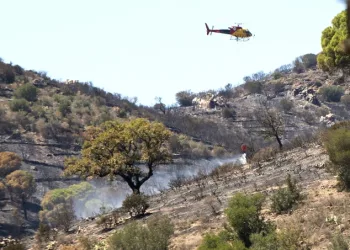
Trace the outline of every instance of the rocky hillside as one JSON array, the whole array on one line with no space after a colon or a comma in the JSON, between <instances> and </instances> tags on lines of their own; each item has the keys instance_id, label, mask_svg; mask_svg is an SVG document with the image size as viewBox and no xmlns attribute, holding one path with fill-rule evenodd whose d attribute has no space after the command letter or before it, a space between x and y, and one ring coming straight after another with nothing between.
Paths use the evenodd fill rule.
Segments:
<instances>
[{"instance_id":1,"label":"rocky hillside","mask_svg":"<svg viewBox=\"0 0 350 250\"><path fill-rule=\"evenodd\" d=\"M242 166L226 165L193 181L182 180L181 184L151 197L148 216L139 221L146 221L156 215L165 214L170 217L175 226L175 232L171 239L170 249L197 249L206 233L220 231L226 219L224 212L230 198L236 192L252 193L261 192L265 193L268 197L263 209L265 218L276 224L279 229L288 228L291 224L294 227L289 230L298 230L300 239L312 249L328 249L335 233L339 230L345 235L349 235L348 206L348 193L337 193L335 186L335 178L327 170L328 156L320 145L314 143L306 145L307 149L297 148L273 155L267 159L258 167L254 164L247 164ZM108 237L116 231L121 229L130 222L130 218L126 213L117 210L116 213L107 213L100 217L90 217L76 223L69 234L59 233L55 240L49 241L43 245L53 249L59 246L74 246L82 250L82 242L89 240L98 242L98 249L103 249L107 245ZM270 210L270 199L277 187L284 185L287 174L291 175L301 189L305 199L289 214L277 215ZM101 222L101 218L105 217L113 219L115 215L117 219L116 225ZM32 237L23 240L26 246L34 246L35 242ZM336 222L331 218L337 218Z\"/></svg>"},{"instance_id":2,"label":"rocky hillside","mask_svg":"<svg viewBox=\"0 0 350 250\"><path fill-rule=\"evenodd\" d=\"M29 219L25 221L10 202L0 211L0 235L19 234L17 225L21 223L21 228L31 235L38 224L38 215L40 200L48 190L64 187L80 182L79 178L65 178L61 176L64 158L79 155L86 126L95 126L112 119L127 119L135 117L143 117L164 123L174 134L171 145L173 154L184 159L193 159L227 158L240 152L241 143L249 145L247 155L249 159L262 148L268 146L276 148L279 142L274 135L265 136L270 127L261 121L262 114L272 114L279 129L277 134L284 149L288 150L313 139L316 132L330 126L335 122L350 119L350 77L340 72L332 74L325 73L313 66L298 70L284 66L270 74L258 73L244 79L244 83L239 86L228 85L223 89L199 93L184 92L176 94L180 106L168 107L160 102L153 107L136 105L135 100L116 94L108 93L88 83L70 80L63 82L48 78L45 73L25 70L17 65L11 65L0 62L0 151L16 152L22 159L21 169L26 170L33 175L38 186L37 191L28 203ZM286 171L297 166L287 166L279 175L275 170L271 179L259 175L262 182L270 182L276 185ZM170 195L172 202L190 199L191 195L181 193ZM231 190L222 184L220 189ZM252 177L256 174L253 170Z\"/></svg>"}]
</instances>

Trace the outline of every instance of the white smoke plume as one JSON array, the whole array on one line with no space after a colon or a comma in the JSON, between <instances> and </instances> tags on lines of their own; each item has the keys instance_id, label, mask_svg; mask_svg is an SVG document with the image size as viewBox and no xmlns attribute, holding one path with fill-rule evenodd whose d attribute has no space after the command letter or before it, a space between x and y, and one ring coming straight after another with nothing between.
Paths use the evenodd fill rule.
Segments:
<instances>
[{"instance_id":1,"label":"white smoke plume","mask_svg":"<svg viewBox=\"0 0 350 250\"><path fill-rule=\"evenodd\" d=\"M195 177L200 172L208 175L211 171L220 166L227 163L246 164L246 154L240 154L229 158L221 159L217 158L208 160L203 159L201 160L187 160L166 165L159 166L154 170L154 174L149 180L145 182L141 188L141 192L149 195L153 195L158 193L162 190L169 188L169 182L173 179L180 177L187 178ZM132 193L131 190L125 182L116 180L111 182L104 179L95 179L89 182L95 187L94 191L90 193L83 199L76 199L74 203L75 213L78 218L84 218L97 215L101 213L103 208L109 210L121 207L122 203L126 196Z\"/></svg>"}]
</instances>

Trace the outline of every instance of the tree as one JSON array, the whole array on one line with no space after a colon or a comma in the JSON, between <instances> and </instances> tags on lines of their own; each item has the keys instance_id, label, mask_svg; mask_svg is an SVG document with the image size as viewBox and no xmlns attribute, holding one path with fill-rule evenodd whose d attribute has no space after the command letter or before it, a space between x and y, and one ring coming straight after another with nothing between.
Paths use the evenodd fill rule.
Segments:
<instances>
[{"instance_id":1,"label":"tree","mask_svg":"<svg viewBox=\"0 0 350 250\"><path fill-rule=\"evenodd\" d=\"M281 139L281 137L284 133L285 129L284 122L281 115L277 110L278 109L271 108L268 103L266 99L260 99L259 102L259 107L254 113L254 115L255 119L262 128L259 132L266 138L274 137L277 141L279 145L280 149L282 149L283 145Z\"/></svg>"},{"instance_id":2,"label":"tree","mask_svg":"<svg viewBox=\"0 0 350 250\"><path fill-rule=\"evenodd\" d=\"M14 171L19 169L21 165L21 159L16 153L10 152L4 151L6 152L0 152L0 178L4 178L7 175Z\"/></svg>"},{"instance_id":3,"label":"tree","mask_svg":"<svg viewBox=\"0 0 350 250\"><path fill-rule=\"evenodd\" d=\"M35 193L36 189L36 185L35 180L31 174L25 171L21 170L17 170L6 176L6 184L8 188L10 193L20 200L24 214L25 219L27 219L26 202L28 199L30 197Z\"/></svg>"},{"instance_id":4,"label":"tree","mask_svg":"<svg viewBox=\"0 0 350 250\"><path fill-rule=\"evenodd\" d=\"M155 97L156 102L158 102L154 105L154 109L159 110L164 114L166 113L166 107L164 103L162 102L162 98L160 97Z\"/></svg>"},{"instance_id":5,"label":"tree","mask_svg":"<svg viewBox=\"0 0 350 250\"><path fill-rule=\"evenodd\" d=\"M347 30L347 37L346 39L342 41L342 49L345 53L349 55L350 53L350 0L346 0L347 7L346 12Z\"/></svg>"},{"instance_id":6,"label":"tree","mask_svg":"<svg viewBox=\"0 0 350 250\"><path fill-rule=\"evenodd\" d=\"M304 70L304 65L303 65L301 57L297 57L293 62L292 65L293 63L293 72L298 73L298 74L304 72L305 68Z\"/></svg>"},{"instance_id":7,"label":"tree","mask_svg":"<svg viewBox=\"0 0 350 250\"><path fill-rule=\"evenodd\" d=\"M103 177L108 176L111 178L119 176L127 183L134 193L140 193L140 188L153 174L153 170L159 164L171 162L171 155L166 143L170 140L171 133L163 124L156 122L151 122L145 119L139 118L126 122L110 121L106 122L99 127L92 127L88 129L87 136L83 146L80 159L74 157L66 159L64 172L67 175L77 174L84 177L93 176ZM148 171L142 171L140 163L146 165Z\"/></svg>"},{"instance_id":8,"label":"tree","mask_svg":"<svg viewBox=\"0 0 350 250\"><path fill-rule=\"evenodd\" d=\"M344 68L350 61L350 56L346 54L340 45L348 36L347 25L347 15L346 11L342 11L332 19L332 26L325 28L322 33L321 40L322 52L318 55L317 60L318 65L322 70L327 71L331 71L337 68Z\"/></svg>"},{"instance_id":9,"label":"tree","mask_svg":"<svg viewBox=\"0 0 350 250\"><path fill-rule=\"evenodd\" d=\"M39 216L41 223L47 223L54 227L62 228L66 231L68 231L75 216L73 205L73 200L79 200L82 204L86 204L86 199L93 188L93 186L87 182L81 182L81 183L70 186L66 188L54 189L47 192L44 196L41 202L42 211L40 211Z\"/></svg>"}]
</instances>

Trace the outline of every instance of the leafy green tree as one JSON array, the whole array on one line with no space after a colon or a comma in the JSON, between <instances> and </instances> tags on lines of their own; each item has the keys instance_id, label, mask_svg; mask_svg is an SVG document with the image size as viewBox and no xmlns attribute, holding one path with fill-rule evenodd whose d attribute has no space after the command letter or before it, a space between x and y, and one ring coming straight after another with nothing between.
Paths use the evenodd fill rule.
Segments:
<instances>
[{"instance_id":1,"label":"leafy green tree","mask_svg":"<svg viewBox=\"0 0 350 250\"><path fill-rule=\"evenodd\" d=\"M318 65L322 70L327 71L331 71L337 68L342 68L347 65L350 61L350 56L346 54L340 45L348 36L347 27L347 15L346 11L342 11L332 19L332 26L325 28L322 33L321 40L322 52L318 55L317 60Z\"/></svg>"},{"instance_id":2,"label":"leafy green tree","mask_svg":"<svg viewBox=\"0 0 350 250\"><path fill-rule=\"evenodd\" d=\"M65 174L70 175L77 174L84 177L93 176L103 177L108 176L112 178L119 175L127 183L134 193L140 193L140 188L153 174L153 170L159 164L171 162L171 155L167 146L171 133L163 124L156 122L151 122L145 119L138 118L127 122L111 121L106 122L99 127L93 127L88 130L86 139L83 146L80 159L74 157L66 159L65 164ZM146 165L147 171L142 171L140 167L140 163Z\"/></svg>"},{"instance_id":3,"label":"leafy green tree","mask_svg":"<svg viewBox=\"0 0 350 250\"><path fill-rule=\"evenodd\" d=\"M21 203L24 214L25 219L27 219L26 201L35 193L36 189L36 185L35 180L31 174L25 171L21 170L17 170L6 176L6 187L7 185L9 191L13 198L17 198Z\"/></svg>"},{"instance_id":4,"label":"leafy green tree","mask_svg":"<svg viewBox=\"0 0 350 250\"><path fill-rule=\"evenodd\" d=\"M23 98L24 99L30 102L33 102L37 100L38 93L38 89L33 85L28 83L17 88L14 93L14 96L19 99Z\"/></svg>"},{"instance_id":5,"label":"leafy green tree","mask_svg":"<svg viewBox=\"0 0 350 250\"><path fill-rule=\"evenodd\" d=\"M73 199L80 199L85 205L89 192L93 189L92 185L87 182L81 182L81 183L70 186L66 188L54 189L47 192L44 196L41 202L42 211L40 211L39 216L41 223L46 223L52 226L57 227L62 227L67 232L75 216L72 203Z\"/></svg>"}]
</instances>

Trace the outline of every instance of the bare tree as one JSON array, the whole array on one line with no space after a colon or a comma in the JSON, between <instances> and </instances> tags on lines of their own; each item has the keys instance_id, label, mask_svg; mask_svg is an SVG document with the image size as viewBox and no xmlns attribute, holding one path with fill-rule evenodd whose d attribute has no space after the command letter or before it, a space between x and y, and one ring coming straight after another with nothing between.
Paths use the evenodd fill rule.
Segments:
<instances>
[{"instance_id":1,"label":"bare tree","mask_svg":"<svg viewBox=\"0 0 350 250\"><path fill-rule=\"evenodd\" d=\"M257 123L261 126L261 130L258 132L266 138L270 138L272 137L276 139L279 145L280 149L282 149L283 145L281 139L281 138L284 133L285 129L285 125L281 114L277 109L271 107L271 106L267 100L265 99L260 98L258 102L259 103L259 107L253 113L255 119Z\"/></svg>"},{"instance_id":2,"label":"bare tree","mask_svg":"<svg viewBox=\"0 0 350 250\"><path fill-rule=\"evenodd\" d=\"M154 105L154 109L159 110L164 114L166 113L166 107L164 103L162 102L162 98L160 97L155 97L156 104Z\"/></svg>"}]
</instances>

